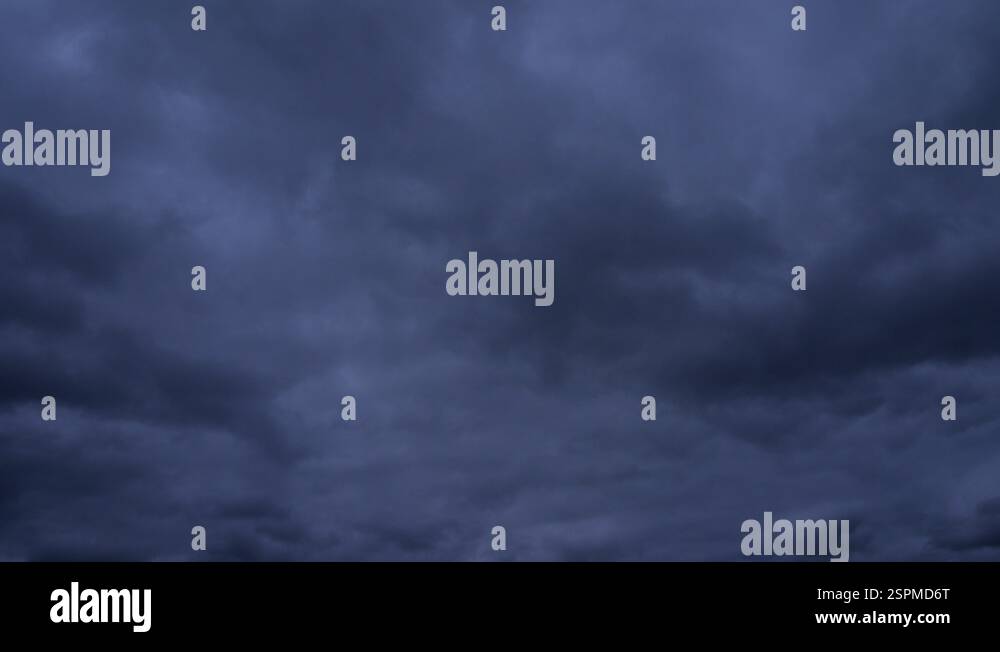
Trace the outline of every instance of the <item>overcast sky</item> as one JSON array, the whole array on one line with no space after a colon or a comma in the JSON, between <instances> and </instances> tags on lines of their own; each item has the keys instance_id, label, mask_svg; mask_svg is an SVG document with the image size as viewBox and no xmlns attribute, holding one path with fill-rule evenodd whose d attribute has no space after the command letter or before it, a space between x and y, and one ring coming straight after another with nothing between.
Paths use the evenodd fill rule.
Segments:
<instances>
[{"instance_id":1,"label":"overcast sky","mask_svg":"<svg viewBox=\"0 0 1000 652\"><path fill-rule=\"evenodd\" d=\"M191 1L19 1L0 4L0 128L112 129L112 170L95 178L84 168L0 167L0 560L740 560L741 523L748 518L850 519L850 560L1000 560L1000 213L1000 181L971 168L894 167L892 133L919 120L940 128L1000 129L1000 8L994 0L807 0L808 31L791 31L791 1L507 0L508 30L490 30L492 1L207 1L208 31L191 31ZM537 308L529 297L451 297L445 293L446 262L475 250L482 257L555 259L555 305ZM358 421L340 420L343 395L358 397ZM206 266L208 292L191 291L191 267ZM791 267L808 268L808 291L791 291ZM957 397L958 421L941 421L941 397ZM191 527L206 527L208 551L191 551ZM507 528L507 552L489 548L493 525ZM658 399L657 421L639 419L644 395ZM57 398L58 421L42 422L40 400ZM357 138L357 161L339 158L344 135ZM641 140L657 138L657 161L640 160Z\"/></svg>"}]
</instances>

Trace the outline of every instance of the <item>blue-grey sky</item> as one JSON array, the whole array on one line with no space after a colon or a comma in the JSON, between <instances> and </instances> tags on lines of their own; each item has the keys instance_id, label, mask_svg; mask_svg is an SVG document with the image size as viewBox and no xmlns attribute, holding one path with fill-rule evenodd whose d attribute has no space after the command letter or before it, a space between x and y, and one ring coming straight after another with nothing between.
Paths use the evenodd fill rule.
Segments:
<instances>
[{"instance_id":1,"label":"blue-grey sky","mask_svg":"<svg viewBox=\"0 0 1000 652\"><path fill-rule=\"evenodd\" d=\"M191 31L191 1L10 0L0 5L0 128L112 129L112 174L98 179L82 168L0 168L0 560L740 560L741 522L772 510L776 517L851 520L851 560L1000 560L1000 303L1000 181L971 168L895 167L891 134L920 120L941 128L1000 129L998 6L991 0L806 0L808 31L792 32L789 0L538 0L507 3L508 29L490 30L492 0L207 1L208 31ZM472 250L482 257L555 259L556 303L543 309L526 297L449 297L445 263ZM358 422L342 422L340 398L358 398ZM657 397L658 421L640 420L640 398ZM508 551L490 550L490 528L506 526ZM190 269L207 267L208 292L192 292ZM42 423L40 399L58 399L58 421ZM792 292L790 269L807 267L808 291ZM939 418L944 394L958 399L958 421ZM194 525L207 527L208 551L190 550ZM641 138L657 137L657 161L641 161ZM339 158L344 135L357 138L357 161Z\"/></svg>"}]
</instances>

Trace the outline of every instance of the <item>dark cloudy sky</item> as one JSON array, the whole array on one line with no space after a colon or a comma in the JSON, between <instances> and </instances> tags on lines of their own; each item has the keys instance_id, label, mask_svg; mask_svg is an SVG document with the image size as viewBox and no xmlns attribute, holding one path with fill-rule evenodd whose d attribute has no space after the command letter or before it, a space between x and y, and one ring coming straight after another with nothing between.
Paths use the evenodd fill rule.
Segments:
<instances>
[{"instance_id":1,"label":"dark cloudy sky","mask_svg":"<svg viewBox=\"0 0 1000 652\"><path fill-rule=\"evenodd\" d=\"M978 168L896 168L891 133L920 119L940 128L1000 129L1000 8L994 0L807 0L808 32L790 30L792 1L507 0L508 30L490 31L491 0L207 1L208 32L190 30L192 1L7 0L0 5L0 127L112 129L112 174L96 179L83 168L0 168L0 560L740 560L740 523L769 511L786 518L851 519L851 560L1000 560L1000 178L981 177ZM445 263L472 250L484 257L556 259L556 303L540 309L527 297L448 297ZM640 399L649 393L658 399L658 421L640 421ZM208 292L192 292L190 270L197 264L208 270ZM192 552L190 530L197 524L208 530L208 552ZM342 422L340 398L357 396L359 421ZM507 527L508 552L490 550L490 528ZM944 394L958 398L958 422L939 418ZM808 267L808 291L792 292L790 269ZM340 160L342 136L357 137L358 161ZM58 421L40 421L44 395L58 398ZM640 160L641 138L657 137L658 161Z\"/></svg>"}]
</instances>

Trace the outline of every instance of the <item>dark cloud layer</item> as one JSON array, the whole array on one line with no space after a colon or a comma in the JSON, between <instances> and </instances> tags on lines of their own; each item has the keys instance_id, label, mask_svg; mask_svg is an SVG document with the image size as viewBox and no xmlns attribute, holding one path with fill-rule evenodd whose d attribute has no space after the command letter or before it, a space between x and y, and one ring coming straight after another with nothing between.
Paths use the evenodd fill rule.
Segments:
<instances>
[{"instance_id":1,"label":"dark cloud layer","mask_svg":"<svg viewBox=\"0 0 1000 652\"><path fill-rule=\"evenodd\" d=\"M788 2L507 1L508 31L489 31L490 2L208 2L208 32L190 30L190 2L4 2L0 48L0 127L112 128L112 173L96 179L80 168L0 168L0 551L0 559L241 560L498 559L488 546L493 524L508 528L508 560L739 560L740 522L769 511L791 518L851 519L851 560L1000 560L1000 408L998 403L999 181L970 168L895 168L891 134L921 119L944 128L1000 128L995 2L811 2L807 33L791 32ZM526 298L447 297L445 263L472 250L484 257L556 259L556 303L540 309ZM358 397L358 422L340 421L340 396ZM189 290L193 265L208 268L208 293ZM42 423L39 400L57 396L59 421ZM207 526L209 551L190 551L192 526ZM791 292L790 269L808 267L809 291ZM943 395L958 397L958 422L939 419ZM640 161L640 139L657 136L657 163ZM640 397L658 399L657 422L639 420ZM358 161L340 161L340 138L357 137Z\"/></svg>"}]
</instances>

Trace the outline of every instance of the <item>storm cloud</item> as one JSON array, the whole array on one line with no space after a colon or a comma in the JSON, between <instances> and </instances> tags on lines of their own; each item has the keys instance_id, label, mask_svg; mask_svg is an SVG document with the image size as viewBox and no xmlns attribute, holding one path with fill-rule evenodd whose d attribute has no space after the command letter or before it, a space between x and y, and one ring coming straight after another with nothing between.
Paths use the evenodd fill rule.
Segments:
<instances>
[{"instance_id":1,"label":"storm cloud","mask_svg":"<svg viewBox=\"0 0 1000 652\"><path fill-rule=\"evenodd\" d=\"M999 181L971 168L894 167L892 133L922 120L946 129L1000 129L995 2L809 1L807 32L792 32L789 2L595 0L358 2L206 1L208 31L191 31L191 2L33 0L0 7L0 128L111 129L113 164L110 176L95 179L81 168L0 167L0 559L35 560L738 560L741 522L770 511L783 518L851 519L851 560L1000 560L1000 337ZM493 259L555 259L556 303L540 309L527 297L448 297L446 262L472 251ZM340 420L343 395L358 397L358 421ZM507 31L490 30L492 5L507 6ZM207 268L208 292L191 292L190 269ZM808 292L792 292L790 269L808 268ZM508 551L489 549L493 525L507 528ZM40 420L40 399L58 398L58 420ZM640 420L640 399L657 397L658 420ZM208 551L190 550L194 525L207 527ZM940 400L957 398L959 420L942 422ZM357 161L340 160L344 135L357 138ZM642 137L657 138L657 161L640 159Z\"/></svg>"}]
</instances>

